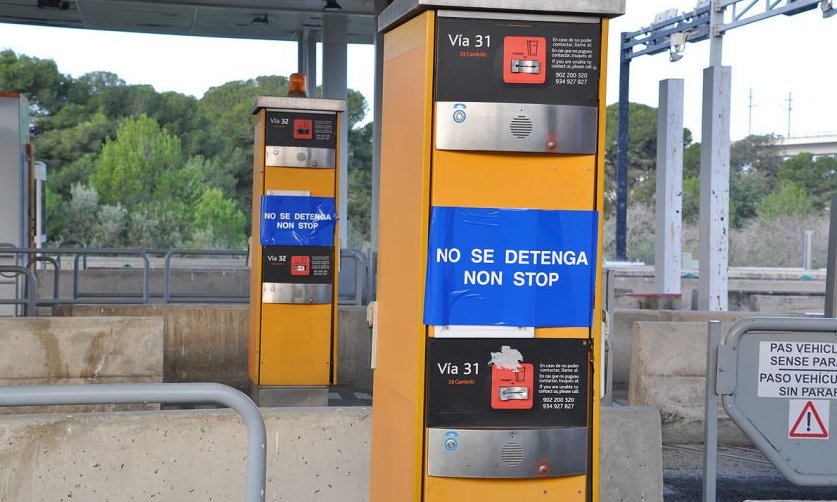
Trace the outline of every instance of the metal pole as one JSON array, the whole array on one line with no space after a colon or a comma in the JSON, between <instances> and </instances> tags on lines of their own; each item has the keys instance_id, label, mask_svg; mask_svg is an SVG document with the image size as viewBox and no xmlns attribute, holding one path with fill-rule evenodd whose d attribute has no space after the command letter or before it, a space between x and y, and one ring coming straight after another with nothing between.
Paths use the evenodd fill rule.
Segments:
<instances>
[{"instance_id":1,"label":"metal pole","mask_svg":"<svg viewBox=\"0 0 837 502\"><path fill-rule=\"evenodd\" d=\"M837 285L837 254L837 194L832 197L830 212L830 221L827 263L826 288L826 292L824 314L825 318L834 318L837 310L835 290Z\"/></svg>"},{"instance_id":2,"label":"metal pole","mask_svg":"<svg viewBox=\"0 0 837 502\"><path fill-rule=\"evenodd\" d=\"M627 261L627 252L626 248L627 234L628 162L629 136L629 94L630 60L626 56L626 50L622 47L621 54L619 90L616 175L617 188L616 193L616 239L615 244L616 260ZM629 34L623 31L622 36L623 45Z\"/></svg>"},{"instance_id":3,"label":"metal pole","mask_svg":"<svg viewBox=\"0 0 837 502\"><path fill-rule=\"evenodd\" d=\"M0 406L32 406L139 403L148 402L171 403L214 403L228 407L236 411L241 417L247 429L246 502L261 502L265 501L266 471L266 431L263 418L258 408L246 395L237 390L225 385L213 383L201 383L155 384L107 384L48 386L10 386L0 387Z\"/></svg>"},{"instance_id":4,"label":"metal pole","mask_svg":"<svg viewBox=\"0 0 837 502\"><path fill-rule=\"evenodd\" d=\"M657 135L656 210L656 225L655 276L656 292L664 294L681 294L681 249L683 154L684 137L683 124L684 79L668 79L660 82Z\"/></svg>"},{"instance_id":5,"label":"metal pole","mask_svg":"<svg viewBox=\"0 0 837 502\"><path fill-rule=\"evenodd\" d=\"M347 79L347 16L339 13L323 13L323 98L347 100L348 96ZM348 214L348 121L346 112L341 119L338 149L340 157L339 174L338 212L340 221L338 226L339 244L341 248L348 248L347 242L349 221Z\"/></svg>"},{"instance_id":6,"label":"metal pole","mask_svg":"<svg viewBox=\"0 0 837 502\"><path fill-rule=\"evenodd\" d=\"M716 392L717 355L721 337L721 322L709 320L707 338L705 393L704 453L703 472L704 476L703 483L703 502L716 502L717 454L718 396Z\"/></svg>"},{"instance_id":7,"label":"metal pole","mask_svg":"<svg viewBox=\"0 0 837 502\"><path fill-rule=\"evenodd\" d=\"M380 195L380 190L382 114L383 62L384 45L382 33L378 32L375 37L375 82L373 103L373 141L372 164L371 208L371 238L368 262L368 280L369 290L368 301L375 300L376 292L378 242ZM387 5L387 0L375 0L376 19Z\"/></svg>"},{"instance_id":8,"label":"metal pole","mask_svg":"<svg viewBox=\"0 0 837 502\"><path fill-rule=\"evenodd\" d=\"M813 255L813 236L814 232L811 230L805 230L803 233L803 239L802 266L804 270L810 270L813 268L812 263Z\"/></svg>"},{"instance_id":9,"label":"metal pole","mask_svg":"<svg viewBox=\"0 0 837 502\"><path fill-rule=\"evenodd\" d=\"M728 261L729 239L728 235L729 207L730 105L731 68L722 66L723 9L720 0L712 0L710 18L710 67L704 70L704 83L701 155L700 228L700 273L698 289L698 305L700 310L725 311L728 307Z\"/></svg>"}]
</instances>

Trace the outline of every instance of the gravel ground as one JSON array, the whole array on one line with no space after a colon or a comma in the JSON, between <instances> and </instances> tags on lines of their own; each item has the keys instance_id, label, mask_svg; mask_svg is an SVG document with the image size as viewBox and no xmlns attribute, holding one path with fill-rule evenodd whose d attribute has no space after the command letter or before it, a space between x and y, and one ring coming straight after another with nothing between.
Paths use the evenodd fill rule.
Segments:
<instances>
[{"instance_id":1,"label":"gravel ground","mask_svg":"<svg viewBox=\"0 0 837 502\"><path fill-rule=\"evenodd\" d=\"M778 500L837 501L837 487L798 487L785 480L782 476L762 454L754 448L728 447L719 447L717 486L717 502L730 502ZM703 445L663 445L664 502L700 502L702 498L703 472Z\"/></svg>"}]
</instances>

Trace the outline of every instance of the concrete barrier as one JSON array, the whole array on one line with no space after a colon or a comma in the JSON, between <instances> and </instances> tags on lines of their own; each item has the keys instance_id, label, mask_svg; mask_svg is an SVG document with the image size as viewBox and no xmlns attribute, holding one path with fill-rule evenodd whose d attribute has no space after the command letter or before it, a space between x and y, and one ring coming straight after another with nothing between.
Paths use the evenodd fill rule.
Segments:
<instances>
[{"instance_id":1,"label":"concrete barrier","mask_svg":"<svg viewBox=\"0 0 837 502\"><path fill-rule=\"evenodd\" d=\"M66 305L55 307L54 314L58 316L161 316L164 324L164 382L217 382L226 384L244 391L249 390L249 378L247 372L247 350L249 322L249 305L112 305L108 306ZM340 307L338 325L338 383L362 391L371 391L372 373L370 368L371 340L370 329L366 323L366 307Z\"/></svg>"},{"instance_id":2,"label":"concrete barrier","mask_svg":"<svg viewBox=\"0 0 837 502\"><path fill-rule=\"evenodd\" d=\"M662 418L662 439L664 444L683 443L699 443L703 442L707 322L636 322L634 326L633 346L629 384L629 402L631 406L653 406L659 410ZM731 445L747 445L752 444L719 406L719 441ZM731 324L722 324L723 331L728 331Z\"/></svg>"},{"instance_id":3,"label":"concrete barrier","mask_svg":"<svg viewBox=\"0 0 837 502\"><path fill-rule=\"evenodd\" d=\"M615 309L610 314L610 331L614 353L613 368L613 378L614 388L621 389L627 388L629 379L634 323L639 322L707 322L712 319L731 323L743 318L769 315L764 313L744 312L717 312L678 310Z\"/></svg>"},{"instance_id":4,"label":"concrete barrier","mask_svg":"<svg viewBox=\"0 0 837 502\"><path fill-rule=\"evenodd\" d=\"M234 413L224 410L203 410L80 415L76 416L17 416L0 418L0 500L28 501L85 500L230 501L243 499L246 443L244 426ZM362 502L368 500L371 418L370 407L347 408L304 408L262 409L268 431L266 501L319 501ZM602 502L662 502L662 475L659 417L655 410L620 408L602 409L601 478Z\"/></svg>"},{"instance_id":5,"label":"concrete barrier","mask_svg":"<svg viewBox=\"0 0 837 502\"><path fill-rule=\"evenodd\" d=\"M0 319L0 385L33 385L134 382L139 383L161 382L163 378L163 323L159 318L139 317L124 317L102 318L78 317L69 319L53 318L16 318ZM157 405L116 405L33 408L1 408L0 413L53 411L70 412L117 409L149 409Z\"/></svg>"},{"instance_id":6,"label":"concrete barrier","mask_svg":"<svg viewBox=\"0 0 837 502\"><path fill-rule=\"evenodd\" d=\"M600 485L602 502L663 502L661 419L659 411L651 407L627 407L616 406L601 408L601 470Z\"/></svg>"}]
</instances>

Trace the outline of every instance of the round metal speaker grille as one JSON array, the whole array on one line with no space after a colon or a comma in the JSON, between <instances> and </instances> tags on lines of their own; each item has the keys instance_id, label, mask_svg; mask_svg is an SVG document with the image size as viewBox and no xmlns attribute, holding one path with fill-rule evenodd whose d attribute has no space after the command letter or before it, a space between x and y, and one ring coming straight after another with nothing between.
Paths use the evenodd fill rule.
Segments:
<instances>
[{"instance_id":1,"label":"round metal speaker grille","mask_svg":"<svg viewBox=\"0 0 837 502\"><path fill-rule=\"evenodd\" d=\"M523 448L517 443L513 442L509 442L501 449L501 459L507 464L513 466L519 465L524 459L525 453Z\"/></svg>"},{"instance_id":2,"label":"round metal speaker grille","mask_svg":"<svg viewBox=\"0 0 837 502\"><path fill-rule=\"evenodd\" d=\"M519 139L523 139L529 136L533 129L532 121L527 116L520 115L514 118L513 118L510 124L510 131L513 136Z\"/></svg>"}]
</instances>

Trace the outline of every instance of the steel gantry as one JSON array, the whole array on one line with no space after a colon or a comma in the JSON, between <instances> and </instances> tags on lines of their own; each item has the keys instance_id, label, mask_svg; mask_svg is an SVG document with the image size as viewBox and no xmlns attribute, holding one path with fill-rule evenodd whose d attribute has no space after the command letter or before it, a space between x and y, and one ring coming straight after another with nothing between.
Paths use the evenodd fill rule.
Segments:
<instances>
[{"instance_id":1,"label":"steel gantry","mask_svg":"<svg viewBox=\"0 0 837 502\"><path fill-rule=\"evenodd\" d=\"M630 63L635 58L669 51L670 61L674 62L682 59L687 43L710 39L710 66L704 70L704 85L702 122L700 220L700 275L698 293L698 308L704 310L727 310L727 289L729 204L730 92L731 68L722 66L722 37L729 30L779 15L791 16L820 7L824 19L837 14L833 0L700 0L691 12L679 13L676 8L659 13L652 24L637 31L621 33L620 70L616 176L617 184L616 260L627 260L626 243L627 237L628 114Z\"/></svg>"}]
</instances>

